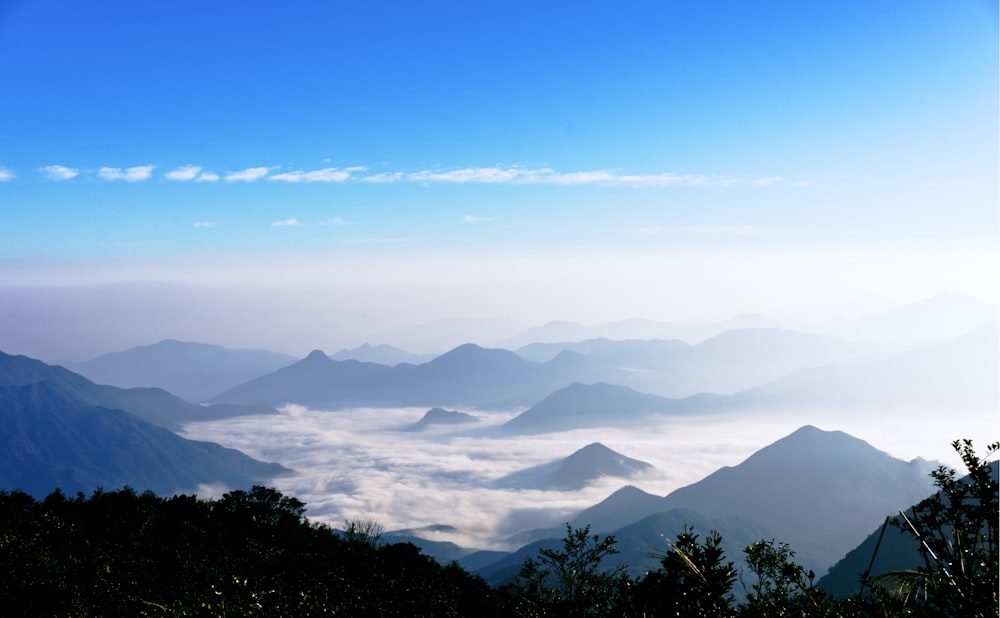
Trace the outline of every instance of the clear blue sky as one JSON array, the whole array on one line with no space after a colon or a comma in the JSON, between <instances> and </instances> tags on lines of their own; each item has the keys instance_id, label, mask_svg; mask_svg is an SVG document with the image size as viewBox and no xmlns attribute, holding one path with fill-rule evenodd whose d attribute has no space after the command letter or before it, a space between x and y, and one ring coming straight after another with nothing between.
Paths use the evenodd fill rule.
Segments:
<instances>
[{"instance_id":1,"label":"clear blue sky","mask_svg":"<svg viewBox=\"0 0 1000 618\"><path fill-rule=\"evenodd\" d=\"M232 266L288 260L348 260L353 269L381 263L371 278L426 260L427 270L456 261L481 274L435 274L435 286L493 276L512 281L534 261L558 276L571 256L604 256L610 281L656 256L720 256L761 265L800 260L829 272L815 274L829 288L855 276L831 266L858 255L879 255L878 278L920 279L900 263L923 257L944 270L896 290L874 278L864 286L844 286L844 295L883 291L917 295L941 286L987 295L994 289L998 234L998 22L996 1L759 2L731 1L602 3L558 2L90 2L5 0L0 12L0 285L128 280L185 282L216 266L220 281L269 275ZM758 285L786 286L804 273L798 272ZM593 317L629 317L627 305ZM696 274L707 279L719 273L708 265ZM501 274L506 259L526 261Z\"/></svg>"}]
</instances>

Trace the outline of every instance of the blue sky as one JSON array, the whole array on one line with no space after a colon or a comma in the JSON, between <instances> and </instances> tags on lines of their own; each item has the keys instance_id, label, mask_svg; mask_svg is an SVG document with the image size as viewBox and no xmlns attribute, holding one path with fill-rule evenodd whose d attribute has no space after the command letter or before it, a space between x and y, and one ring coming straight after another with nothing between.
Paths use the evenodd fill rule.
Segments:
<instances>
[{"instance_id":1,"label":"blue sky","mask_svg":"<svg viewBox=\"0 0 1000 618\"><path fill-rule=\"evenodd\" d=\"M699 298L686 312L723 311L742 298L748 309L882 293L908 300L946 288L995 298L998 237L997 4L975 1L794 2L464 3L65 2L6 0L0 11L0 286L64 286L94 283L303 284L379 287L384 298L410 285L412 306L421 305L420 287L454 298L456 315L517 313L517 305L461 303L474 290L497 289L496 298L532 294L537 301L529 319L676 317L678 297ZM562 302L545 303L553 282L563 282ZM606 285L619 304L593 298ZM427 305L420 317L431 318L441 307ZM729 295L704 290L733 284ZM330 273L357 272L349 282ZM593 311L563 315L586 304Z\"/></svg>"}]
</instances>

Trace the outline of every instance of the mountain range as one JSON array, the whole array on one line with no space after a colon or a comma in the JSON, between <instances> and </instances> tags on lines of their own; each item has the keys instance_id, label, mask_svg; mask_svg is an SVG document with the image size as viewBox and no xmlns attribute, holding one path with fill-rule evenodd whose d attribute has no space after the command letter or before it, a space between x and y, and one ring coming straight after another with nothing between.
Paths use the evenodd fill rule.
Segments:
<instances>
[{"instance_id":1,"label":"mountain range","mask_svg":"<svg viewBox=\"0 0 1000 618\"><path fill-rule=\"evenodd\" d=\"M260 462L237 451L211 443L188 440L119 407L133 404L145 413L164 418L175 412L192 412L184 407L198 408L161 391L151 392L147 389L125 390L99 386L66 370L23 357L0 355L0 490L17 489L41 497L60 487L66 493L87 492L100 488L115 489L125 486L171 496L175 492L193 493L201 486L246 487L289 471L278 464Z\"/></svg>"},{"instance_id":2,"label":"mountain range","mask_svg":"<svg viewBox=\"0 0 1000 618\"><path fill-rule=\"evenodd\" d=\"M748 314L725 320L710 322L684 323L633 319L593 325L556 321L530 328L495 345L515 349L538 342L549 343L604 338L618 340L643 339L674 339L695 344L728 331L751 328L791 330L796 332L830 336L847 340L907 344L957 337L987 322L1000 320L1000 306L951 292L943 292L938 295L878 312L859 316L844 316L826 320L812 321L789 319L776 319L762 314Z\"/></svg>"},{"instance_id":3,"label":"mountain range","mask_svg":"<svg viewBox=\"0 0 1000 618\"><path fill-rule=\"evenodd\" d=\"M227 391L213 398L214 402L272 405L280 405L291 402L316 407L348 407L354 405L418 406L423 405L441 406L506 407L535 401L568 382L575 368L572 356L562 355L546 363L533 363L508 350L488 349L472 344L465 344L420 365L402 364L391 366L352 360L335 361L319 350L314 351L301 361Z\"/></svg>"},{"instance_id":4,"label":"mountain range","mask_svg":"<svg viewBox=\"0 0 1000 618\"><path fill-rule=\"evenodd\" d=\"M572 518L568 523L574 527L590 526L593 532L615 535L628 565L638 572L656 565L650 560L649 551L668 551L664 539L674 539L686 523L702 535L718 529L726 540L729 558L738 561L746 544L759 539L787 541L796 552L797 561L821 575L862 540L887 516L918 501L931 493L932 483L928 473L937 465L921 459L906 462L895 458L848 434L805 426L758 451L736 466L722 468L704 479L660 497L627 486ZM540 546L550 546L563 530L557 528L534 532L538 540L478 571L493 582L515 574L511 569Z\"/></svg>"},{"instance_id":5,"label":"mountain range","mask_svg":"<svg viewBox=\"0 0 1000 618\"><path fill-rule=\"evenodd\" d=\"M106 354L85 362L63 363L66 368L95 382L124 388L143 387L154 387L163 389L190 402L201 402L227 389L295 362L292 356L261 350L230 350L221 346L168 339L151 345L135 347L125 351Z\"/></svg>"},{"instance_id":6,"label":"mountain range","mask_svg":"<svg viewBox=\"0 0 1000 618\"><path fill-rule=\"evenodd\" d=\"M59 366L49 365L41 361L23 356L13 356L0 352L0 386L16 387L42 382L49 382L61 391L85 404L113 409L124 410L154 424L174 431L179 430L185 422L216 419L249 414L275 414L275 410L266 406L222 404L212 405L196 405L181 399L161 389L155 388L121 388L96 384L86 378Z\"/></svg>"}]
</instances>

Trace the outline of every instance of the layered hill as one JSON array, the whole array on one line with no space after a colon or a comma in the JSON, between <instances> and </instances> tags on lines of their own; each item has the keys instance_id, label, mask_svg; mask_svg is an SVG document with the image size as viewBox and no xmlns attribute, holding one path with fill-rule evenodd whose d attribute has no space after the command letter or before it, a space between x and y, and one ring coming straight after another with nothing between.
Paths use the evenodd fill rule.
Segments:
<instances>
[{"instance_id":1,"label":"layered hill","mask_svg":"<svg viewBox=\"0 0 1000 618\"><path fill-rule=\"evenodd\" d=\"M296 403L318 407L344 407L354 405L508 406L534 402L567 383L580 371L579 358L572 354L562 355L546 363L532 363L507 350L489 349L466 343L420 366L404 363L393 366L349 360L335 361L317 349L297 363L229 390L211 399L216 402L274 405Z\"/></svg>"},{"instance_id":2,"label":"layered hill","mask_svg":"<svg viewBox=\"0 0 1000 618\"><path fill-rule=\"evenodd\" d=\"M683 399L670 399L639 392L627 387L603 383L585 384L575 382L553 393L535 405L516 416L502 426L506 432L518 434L537 434L593 427L626 427L642 425L666 416L706 413L723 409L727 402L725 397L711 394L698 395Z\"/></svg>"},{"instance_id":3,"label":"layered hill","mask_svg":"<svg viewBox=\"0 0 1000 618\"><path fill-rule=\"evenodd\" d=\"M415 354L396 347L384 344L372 345L366 343L354 348L348 349L342 349L329 357L333 360L354 360L364 362L369 362L392 366L403 363L418 364L432 360L434 355ZM220 390L212 394L217 394Z\"/></svg>"},{"instance_id":4,"label":"layered hill","mask_svg":"<svg viewBox=\"0 0 1000 618\"><path fill-rule=\"evenodd\" d=\"M918 501L929 493L932 483L928 473L936 466L930 462L918 459L910 462L899 460L848 434L806 426L758 451L737 466L722 468L704 479L657 499L634 488L617 492L601 503L582 512L571 521L575 526L591 525L596 529L609 531L618 529L646 516L675 509L686 509L713 518L736 517L755 522L771 532L773 538L791 543L806 564L820 574L858 543L887 515Z\"/></svg>"},{"instance_id":5,"label":"layered hill","mask_svg":"<svg viewBox=\"0 0 1000 618\"><path fill-rule=\"evenodd\" d=\"M111 409L84 398L80 393L56 381L40 381L16 386L0 386L0 490L21 490L41 498L58 487L70 494L102 488L110 490L127 485L139 491L148 489L162 495L196 492L200 486L243 488L286 472L282 466L257 461L237 451L211 443L188 440L120 409Z\"/></svg>"},{"instance_id":6,"label":"layered hill","mask_svg":"<svg viewBox=\"0 0 1000 618\"><path fill-rule=\"evenodd\" d=\"M241 415L275 413L274 409L263 406L252 406L225 404L203 406L189 403L159 388L136 388L124 389L111 386L98 385L87 379L62 367L50 365L24 356L14 356L0 352L0 387L17 387L43 382L49 383L53 388L86 405L127 411L149 422L171 430L178 430L185 422L215 419Z\"/></svg>"},{"instance_id":7,"label":"layered hill","mask_svg":"<svg viewBox=\"0 0 1000 618\"><path fill-rule=\"evenodd\" d=\"M576 451L567 457L519 471L497 480L496 485L502 487L525 489L548 489L563 490L578 489L605 477L630 479L652 470L653 466L645 462L627 457L599 443L592 443Z\"/></svg>"},{"instance_id":8,"label":"layered hill","mask_svg":"<svg viewBox=\"0 0 1000 618\"><path fill-rule=\"evenodd\" d=\"M462 412L446 410L442 408L436 407L427 411L419 421L407 428L407 431L423 431L435 426L446 425L456 425L474 423L480 421L476 417Z\"/></svg>"},{"instance_id":9,"label":"layered hill","mask_svg":"<svg viewBox=\"0 0 1000 618\"><path fill-rule=\"evenodd\" d=\"M230 388L293 363L296 359L290 356L262 350L231 350L221 346L168 339L151 345L136 347L125 351L106 354L85 362L63 364L66 368L87 378L96 383L116 386L121 388L150 387L161 388L188 401L197 403Z\"/></svg>"},{"instance_id":10,"label":"layered hill","mask_svg":"<svg viewBox=\"0 0 1000 618\"><path fill-rule=\"evenodd\" d=\"M536 343L517 349L518 354L535 361L545 361L563 351L570 351L586 356L592 365L592 374L602 381L625 385L640 391L670 397L684 397L699 393L709 392L722 394L733 393L773 381L800 369L838 363L852 363L877 358L893 351L895 347L773 328L745 328L727 331L694 345L675 340L624 340L594 339L577 342L555 343Z\"/></svg>"}]
</instances>

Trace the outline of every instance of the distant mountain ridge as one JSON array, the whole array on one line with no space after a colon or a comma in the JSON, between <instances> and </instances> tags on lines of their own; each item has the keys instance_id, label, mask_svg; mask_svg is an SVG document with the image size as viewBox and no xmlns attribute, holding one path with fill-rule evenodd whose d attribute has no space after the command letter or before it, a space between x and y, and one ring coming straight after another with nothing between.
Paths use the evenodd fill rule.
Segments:
<instances>
[{"instance_id":1,"label":"distant mountain ridge","mask_svg":"<svg viewBox=\"0 0 1000 618\"><path fill-rule=\"evenodd\" d=\"M190 402L201 402L227 389L295 362L292 356L261 350L231 350L221 346L167 339L151 345L132 348L125 351L106 354L85 362L65 363L65 367L99 384L113 385L121 388L150 387L161 388Z\"/></svg>"},{"instance_id":2,"label":"distant mountain ridge","mask_svg":"<svg viewBox=\"0 0 1000 618\"><path fill-rule=\"evenodd\" d=\"M433 359L435 355L423 354L415 354L387 344L373 345L366 343L351 349L342 349L329 357L336 361L345 360L354 360L364 362L369 362L392 366L403 363L416 364L426 362ZM221 390L211 394L217 394Z\"/></svg>"},{"instance_id":3,"label":"distant mountain ridge","mask_svg":"<svg viewBox=\"0 0 1000 618\"><path fill-rule=\"evenodd\" d=\"M658 417L689 414L703 406L719 400L718 396L707 395L694 397L689 400L674 400L638 392L627 387L602 383L588 385L576 382L553 393L535 405L505 423L502 428L507 432L518 434L546 433L592 427L628 427L656 421Z\"/></svg>"},{"instance_id":4,"label":"distant mountain ridge","mask_svg":"<svg viewBox=\"0 0 1000 618\"><path fill-rule=\"evenodd\" d=\"M404 363L392 367L350 360L335 361L317 349L302 360L271 374L261 377L214 397L211 401L271 405L294 403L315 406L347 407L352 405L443 406L510 406L535 401L567 382L576 368L567 363L567 356L543 364L532 363L507 350L487 349L474 344L464 344L426 363L415 365Z\"/></svg>"},{"instance_id":5,"label":"distant mountain ridge","mask_svg":"<svg viewBox=\"0 0 1000 618\"><path fill-rule=\"evenodd\" d=\"M934 296L913 302L900 304L889 310L857 317L839 318L813 322L789 319L777 319L758 314L747 314L716 322L669 322L635 319L589 325L572 322L553 322L530 328L508 339L500 341L497 345L517 349L533 343L549 343L604 338L616 340L643 339L679 340L693 345L731 330L754 328L779 329L860 341L904 344L957 337L987 322L1000 319L1000 305L984 302L955 292L943 292Z\"/></svg>"},{"instance_id":6,"label":"distant mountain ridge","mask_svg":"<svg viewBox=\"0 0 1000 618\"><path fill-rule=\"evenodd\" d=\"M200 486L246 487L289 471L284 467L255 460L237 451L207 442L188 440L125 411L108 407L107 402L128 402L130 392L96 385L60 367L51 367L33 359L1 355L0 360L0 484L0 489L19 489L41 498L58 487L67 493L88 492L98 488L115 489L127 485L139 491L149 489L166 496L178 492L194 493ZM159 390L165 398L168 409L177 409L177 404L190 405ZM144 406L151 401L140 396ZM101 389L111 389L104 397Z\"/></svg>"},{"instance_id":7,"label":"distant mountain ridge","mask_svg":"<svg viewBox=\"0 0 1000 618\"><path fill-rule=\"evenodd\" d=\"M140 388L124 389L111 386L98 385L85 378L62 367L45 364L41 361L23 356L13 356L0 352L0 386L23 386L41 382L48 382L85 404L123 410L140 417L149 422L171 430L178 430L186 422L215 419L248 414L274 414L275 410L266 406L222 404L206 406L189 403L161 389L153 388Z\"/></svg>"}]
</instances>

